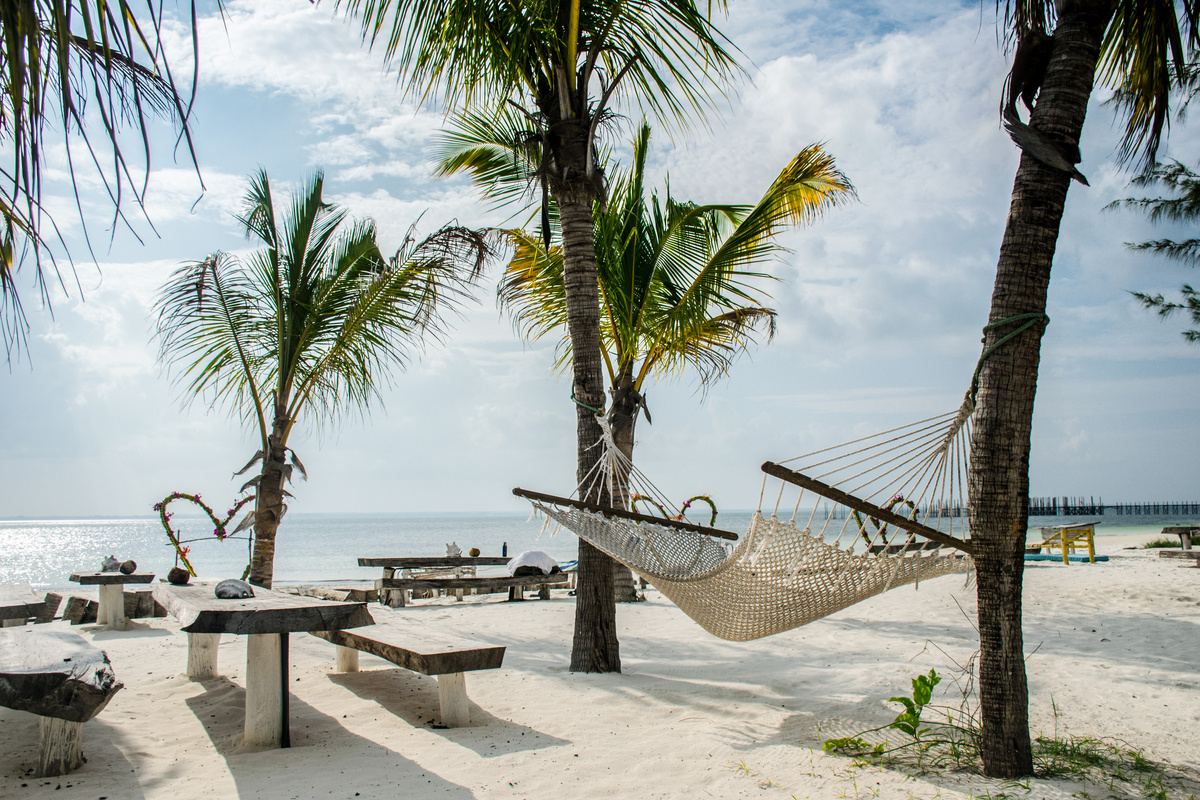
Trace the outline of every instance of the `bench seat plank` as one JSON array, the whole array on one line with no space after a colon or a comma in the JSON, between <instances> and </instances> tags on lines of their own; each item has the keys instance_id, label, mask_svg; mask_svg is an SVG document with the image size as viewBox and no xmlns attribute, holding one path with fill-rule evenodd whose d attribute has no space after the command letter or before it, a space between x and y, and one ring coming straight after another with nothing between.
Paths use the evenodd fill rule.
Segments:
<instances>
[{"instance_id":1,"label":"bench seat plank","mask_svg":"<svg viewBox=\"0 0 1200 800\"><path fill-rule=\"evenodd\" d=\"M394 625L376 625L359 631L334 630L324 631L311 631L313 635L337 645L373 654L407 669L427 675L438 675L501 667L506 646L481 646L474 642L419 630L410 630Z\"/></svg>"},{"instance_id":2,"label":"bench seat plank","mask_svg":"<svg viewBox=\"0 0 1200 800\"><path fill-rule=\"evenodd\" d=\"M499 668L502 664L506 646L482 646L470 641L431 632L416 626L402 625L379 625L355 632L341 630L313 631L309 633L337 645L337 667L339 671L358 671L357 651L367 652L390 661L401 667L437 678L442 722L446 727L464 727L470 724L469 705L466 690L465 671Z\"/></svg>"},{"instance_id":3,"label":"bench seat plank","mask_svg":"<svg viewBox=\"0 0 1200 800\"><path fill-rule=\"evenodd\" d=\"M5 621L13 620L23 624L29 618L42 616L45 605L45 600L34 592L31 584L20 584L0 585L0 620Z\"/></svg>"}]
</instances>

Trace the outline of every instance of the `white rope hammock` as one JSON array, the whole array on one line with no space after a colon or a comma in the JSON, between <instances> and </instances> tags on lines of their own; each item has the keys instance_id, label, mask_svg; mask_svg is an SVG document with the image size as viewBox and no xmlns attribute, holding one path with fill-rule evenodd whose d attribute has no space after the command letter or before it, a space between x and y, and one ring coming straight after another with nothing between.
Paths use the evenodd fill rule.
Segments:
<instances>
[{"instance_id":1,"label":"white rope hammock","mask_svg":"<svg viewBox=\"0 0 1200 800\"><path fill-rule=\"evenodd\" d=\"M735 548L723 542L736 535L712 529L515 489L513 493L530 499L538 513L568 529L642 576L711 634L727 640L746 641L796 628L895 587L971 569L964 485L972 403L968 401L957 411L777 463L767 462L760 501L747 533ZM601 417L604 453L596 470L580 484L581 497L601 481L618 498L629 497L636 482L639 495L663 496L616 448L606 421ZM773 503L765 513L763 504L772 480L779 484Z\"/></svg>"}]
</instances>

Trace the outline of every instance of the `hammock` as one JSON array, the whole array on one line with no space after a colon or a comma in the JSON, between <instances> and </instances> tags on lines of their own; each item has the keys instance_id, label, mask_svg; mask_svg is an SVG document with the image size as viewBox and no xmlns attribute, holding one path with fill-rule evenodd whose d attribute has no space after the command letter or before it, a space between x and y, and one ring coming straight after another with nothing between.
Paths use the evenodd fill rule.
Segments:
<instances>
[{"instance_id":1,"label":"hammock","mask_svg":"<svg viewBox=\"0 0 1200 800\"><path fill-rule=\"evenodd\" d=\"M714 636L733 641L748 641L804 625L895 587L971 569L964 482L973 402L970 397L956 411L784 461L763 463L763 490L748 531L736 548L723 543L738 536L724 531L518 489L513 493L530 500L536 510L632 569ZM634 482L641 482L637 493L663 497L617 450L605 420L601 417L604 453L596 470L580 486L583 497L600 480L618 497L630 495ZM780 486L766 514L763 500L773 479Z\"/></svg>"}]
</instances>

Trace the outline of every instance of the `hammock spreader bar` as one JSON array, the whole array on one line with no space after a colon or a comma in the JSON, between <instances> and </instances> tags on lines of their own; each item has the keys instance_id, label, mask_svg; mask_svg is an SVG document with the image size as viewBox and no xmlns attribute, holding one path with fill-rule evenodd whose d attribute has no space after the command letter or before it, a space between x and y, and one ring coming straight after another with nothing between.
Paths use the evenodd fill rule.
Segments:
<instances>
[{"instance_id":1,"label":"hammock spreader bar","mask_svg":"<svg viewBox=\"0 0 1200 800\"><path fill-rule=\"evenodd\" d=\"M928 539L973 555L973 547L971 543L953 537L922 524L905 518L881 507L855 497L815 479L769 461L763 463L761 467L762 471L781 480L814 492L823 497Z\"/></svg>"},{"instance_id":2,"label":"hammock spreader bar","mask_svg":"<svg viewBox=\"0 0 1200 800\"><path fill-rule=\"evenodd\" d=\"M700 526L680 521L632 512L567 498L525 490L518 487L511 490L514 495L526 499L567 506L604 515L644 522L685 531L733 541L739 538L737 534L715 528Z\"/></svg>"}]
</instances>

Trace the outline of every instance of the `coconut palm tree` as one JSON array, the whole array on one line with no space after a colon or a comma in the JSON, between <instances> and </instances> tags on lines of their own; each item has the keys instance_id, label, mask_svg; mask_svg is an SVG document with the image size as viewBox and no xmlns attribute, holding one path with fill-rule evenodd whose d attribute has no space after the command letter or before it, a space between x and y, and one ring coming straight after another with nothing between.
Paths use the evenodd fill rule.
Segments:
<instances>
[{"instance_id":1,"label":"coconut palm tree","mask_svg":"<svg viewBox=\"0 0 1200 800\"><path fill-rule=\"evenodd\" d=\"M734 360L754 342L756 333L774 334L776 313L762 304L768 294L758 285L772 277L747 268L775 258L784 250L773 238L788 225L808 222L853 194L853 188L818 144L806 148L789 163L756 205L697 204L647 192L644 176L651 128L644 123L634 138L631 168L613 178L608 205L595 213L595 242L601 310L602 352L612 405L609 414L615 441L622 453L632 461L636 420L646 406L642 391L647 379L695 371L704 387L726 375ZM562 247L549 247L536 233L509 231L515 249L498 294L528 340L563 332L566 326ZM570 338L565 337L562 350L564 362L570 355Z\"/></svg>"},{"instance_id":2,"label":"coconut palm tree","mask_svg":"<svg viewBox=\"0 0 1200 800\"><path fill-rule=\"evenodd\" d=\"M250 583L271 587L276 533L286 509L284 484L294 469L305 470L287 445L294 426L303 419L335 419L346 410L366 410L395 368L401 368L427 337L437 338L443 330L443 314L456 308L491 253L487 234L449 224L418 242L411 228L401 249L389 260L379 250L374 222L348 220L346 211L322 200L323 176L318 172L285 208L277 209L266 172L253 176L240 220L249 236L266 246L243 258L220 252L177 270L156 299L160 360L179 369L186 396L205 396L252 421L260 438L260 449L245 469L261 460L259 475L250 482L257 487Z\"/></svg>"},{"instance_id":3,"label":"coconut palm tree","mask_svg":"<svg viewBox=\"0 0 1200 800\"><path fill-rule=\"evenodd\" d=\"M358 20L366 42L380 45L412 90L423 96L440 91L448 106L495 113L509 103L522 110L530 137L540 139L544 158L537 169L543 190L557 202L563 252L568 331L572 342L573 397L576 403L577 483L582 481L599 457L597 411L605 404L592 214L594 202L605 199L605 178L598 156L597 134L615 98L627 94L655 119L683 122L687 112L712 108L710 99L737 68L721 37L693 0L355 0L338 0L337 7ZM620 671L611 581L612 559L581 540L571 671ZM589 495L583 499L607 503L609 498Z\"/></svg>"},{"instance_id":4,"label":"coconut palm tree","mask_svg":"<svg viewBox=\"0 0 1200 800\"><path fill-rule=\"evenodd\" d=\"M1068 189L1073 179L1080 180L1078 143L1096 76L1121 91L1119 107L1127 122L1121 152L1125 164L1151 164L1166 122L1173 75L1183 69L1188 50L1196 46L1199 3L1142 0L1013 0L1005 4L1004 24L1018 43L1004 106L1007 128L1023 149L1001 247L980 373L971 452L970 509L978 582L978 613L981 644L979 676L984 771L993 777L1018 777L1033 773L1021 619L1022 559L1028 512L1028 470L1032 418L1051 267ZM1017 117L1017 97L1031 107L1028 125Z\"/></svg>"},{"instance_id":5,"label":"coconut palm tree","mask_svg":"<svg viewBox=\"0 0 1200 800\"><path fill-rule=\"evenodd\" d=\"M0 175L0 336L10 358L23 347L28 327L15 275L27 258L33 260L34 280L44 303L49 304L49 283L66 281L50 247L59 231L42 201L42 161L54 148L47 140L46 129L60 124L72 182L78 158L95 166L114 207L114 223L123 219L127 198L141 207L149 173L149 116L167 117L179 126L181 139L195 164L188 125L188 104L179 94L159 35L165 20L151 7L148 14L135 10L128 0L61 2L34 0L0 4L0 77L4 99L0 122L0 141L11 163ZM140 137L146 177L139 180L118 139L123 129L131 126ZM86 123L100 121L100 135Z\"/></svg>"},{"instance_id":6,"label":"coconut palm tree","mask_svg":"<svg viewBox=\"0 0 1200 800\"><path fill-rule=\"evenodd\" d=\"M643 388L647 379L694 371L704 387L726 375L735 358L747 349L760 331L773 336L776 313L762 304L768 295L757 285L771 276L746 269L778 256L782 250L773 237L788 225L810 221L853 193L853 188L818 144L804 149L779 175L757 205L699 205L647 193L645 171L651 128L644 123L634 137L632 168L613 177L608 205L595 213L595 241L601 309L602 352L612 404L608 415L614 441L628 463L632 463L637 418L643 411L649 419ZM527 340L565 332L566 324L562 247L547 247L542 236L521 231L509 231L515 249L498 293ZM520 181L500 179L495 170L521 163L519 158L505 158L486 142L480 149L448 152L446 165L475 171L478 178L503 191ZM612 502L618 507L629 508L628 475L612 487ZM631 580L627 569L617 564L617 597L627 596ZM563 338L563 362L570 357L570 338Z\"/></svg>"}]
</instances>

